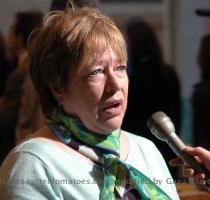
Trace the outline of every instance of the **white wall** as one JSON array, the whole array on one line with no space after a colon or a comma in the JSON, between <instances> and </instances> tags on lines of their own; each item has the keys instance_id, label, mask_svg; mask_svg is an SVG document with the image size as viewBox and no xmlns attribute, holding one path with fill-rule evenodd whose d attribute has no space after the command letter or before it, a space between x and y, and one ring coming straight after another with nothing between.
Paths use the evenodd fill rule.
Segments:
<instances>
[{"instance_id":1,"label":"white wall","mask_svg":"<svg viewBox=\"0 0 210 200\"><path fill-rule=\"evenodd\" d=\"M200 42L202 36L207 33L206 28L208 18L203 17L199 17L195 14L195 10L199 8L210 8L209 0L180 0L178 20L177 22L178 30L177 41L178 43L177 60L179 72L182 84L182 95L186 98L190 98L193 89L193 85L199 80L199 76L197 64L197 55Z\"/></svg>"},{"instance_id":2,"label":"white wall","mask_svg":"<svg viewBox=\"0 0 210 200\"><path fill-rule=\"evenodd\" d=\"M209 18L204 17L200 17L195 14L195 10L199 8L210 8L209 0L179 0L179 3L177 11L177 22L176 26L178 31L176 40L177 42L177 53L176 57L177 68L180 76L182 88L182 105L183 109L182 110L183 116L182 137L186 143L192 143L192 113L191 98L193 90L193 86L198 82L200 78L197 64L197 60L198 50L202 36L207 33L207 20L210 20Z\"/></svg>"}]
</instances>

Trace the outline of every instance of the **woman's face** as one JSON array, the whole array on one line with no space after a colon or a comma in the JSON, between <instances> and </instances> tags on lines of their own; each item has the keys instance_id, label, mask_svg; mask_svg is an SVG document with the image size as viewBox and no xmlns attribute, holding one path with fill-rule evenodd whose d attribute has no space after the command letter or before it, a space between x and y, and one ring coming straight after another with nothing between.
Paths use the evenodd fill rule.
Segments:
<instances>
[{"instance_id":1,"label":"woman's face","mask_svg":"<svg viewBox=\"0 0 210 200\"><path fill-rule=\"evenodd\" d=\"M67 90L61 94L61 100L64 109L68 114L81 120L85 127L94 132L101 134L106 134L120 127L124 116L127 104L128 84L128 79L126 71L126 61L120 63L116 54L112 49L107 49L96 61L92 66L88 67L84 67L76 76L72 76L70 79Z\"/></svg>"}]
</instances>

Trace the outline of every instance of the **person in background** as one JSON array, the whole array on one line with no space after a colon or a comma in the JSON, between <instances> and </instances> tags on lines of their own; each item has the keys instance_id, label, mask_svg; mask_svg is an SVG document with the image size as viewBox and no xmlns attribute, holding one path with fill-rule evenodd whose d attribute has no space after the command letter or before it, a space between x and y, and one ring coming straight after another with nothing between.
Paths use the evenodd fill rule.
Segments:
<instances>
[{"instance_id":1,"label":"person in background","mask_svg":"<svg viewBox=\"0 0 210 200\"><path fill-rule=\"evenodd\" d=\"M162 50L153 27L148 23L136 17L127 24L126 33L128 45L129 60L129 64L131 68L131 73L129 78L130 82L129 87L128 106L122 126L124 129L147 138L153 141L161 152L167 163L174 157L174 154L170 148L151 134L147 126L147 121L152 114L158 111L163 111L171 118L175 126L177 134L179 133L181 124L181 99L179 79L173 67L164 62ZM176 169L170 168L173 176L176 177Z\"/></svg>"},{"instance_id":2,"label":"person in background","mask_svg":"<svg viewBox=\"0 0 210 200\"><path fill-rule=\"evenodd\" d=\"M7 52L6 48L5 39L2 33L0 31L0 98L3 94L5 89L5 83L7 79L7 78L12 70L12 66L9 61L7 57Z\"/></svg>"},{"instance_id":3,"label":"person in background","mask_svg":"<svg viewBox=\"0 0 210 200\"><path fill-rule=\"evenodd\" d=\"M2 199L74 199L93 199L108 200L121 198L130 199L148 199L175 200L179 199L174 185L166 184L165 179L171 177L165 162L160 153L152 142L146 139L121 130L121 126L127 105L128 79L126 70L127 58L126 45L123 36L112 20L100 13L97 9L87 8L75 8L71 2L72 8L68 7L63 11L52 12L47 16L42 25L31 34L29 42L29 56L30 74L41 103L41 107L45 117L46 125L34 133L12 150L0 168L0 191ZM162 180L161 184L156 183L155 179Z\"/></svg>"},{"instance_id":4,"label":"person in background","mask_svg":"<svg viewBox=\"0 0 210 200\"><path fill-rule=\"evenodd\" d=\"M18 64L24 55L26 51L27 44L27 40L29 35L35 26L36 27L40 23L43 17L43 14L39 11L32 10L30 11L20 11L15 14L9 30L8 36L7 41L8 39L7 46L8 44L8 49L13 58L13 60L17 60L17 66Z\"/></svg>"},{"instance_id":5,"label":"person in background","mask_svg":"<svg viewBox=\"0 0 210 200\"><path fill-rule=\"evenodd\" d=\"M192 96L192 116L193 140L193 144L196 146L201 146L207 149L210 149L210 143L209 139L210 135L210 34L208 34L202 37L198 55L198 64L200 72L201 77L201 81L195 85L194 90Z\"/></svg>"},{"instance_id":6,"label":"person in background","mask_svg":"<svg viewBox=\"0 0 210 200\"><path fill-rule=\"evenodd\" d=\"M9 49L17 60L17 66L10 74L6 82L6 86L4 94L0 99L0 164L10 150L14 147L15 141L15 131L18 115L19 114L20 98L22 90L22 85L25 79L27 73L28 67L28 63L26 47L28 37L30 33L36 26L40 24L43 16L39 11L25 11L16 13L14 19L12 23L8 37L8 43Z\"/></svg>"},{"instance_id":7,"label":"person in background","mask_svg":"<svg viewBox=\"0 0 210 200\"><path fill-rule=\"evenodd\" d=\"M86 6L94 8L99 8L100 6L100 1L98 0L77 0L74 2L77 7L84 7ZM52 2L50 6L50 10L52 11L57 10L63 10L66 6L69 1L67 0L52 0Z\"/></svg>"}]
</instances>

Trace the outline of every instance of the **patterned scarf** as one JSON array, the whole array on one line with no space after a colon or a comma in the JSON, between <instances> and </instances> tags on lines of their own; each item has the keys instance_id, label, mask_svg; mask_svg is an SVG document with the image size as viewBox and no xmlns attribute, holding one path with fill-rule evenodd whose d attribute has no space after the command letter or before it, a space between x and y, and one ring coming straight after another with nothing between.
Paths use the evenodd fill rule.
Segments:
<instances>
[{"instance_id":1,"label":"patterned scarf","mask_svg":"<svg viewBox=\"0 0 210 200\"><path fill-rule=\"evenodd\" d=\"M119 159L120 151L120 143L119 139L120 135L120 128L106 135L102 135L96 134L86 129L80 122L76 120L71 118L61 110L55 109L52 113L51 117L47 119L48 125L59 138L67 144L71 142L72 138L75 138L81 142L94 148L102 152L102 161L104 178L102 191L100 193L99 200L115 200L115 190L117 186L122 185L123 181L126 181L126 177L127 175L138 191L140 195L143 200L171 200L171 198L155 184L147 177L135 168L130 165Z\"/></svg>"}]
</instances>

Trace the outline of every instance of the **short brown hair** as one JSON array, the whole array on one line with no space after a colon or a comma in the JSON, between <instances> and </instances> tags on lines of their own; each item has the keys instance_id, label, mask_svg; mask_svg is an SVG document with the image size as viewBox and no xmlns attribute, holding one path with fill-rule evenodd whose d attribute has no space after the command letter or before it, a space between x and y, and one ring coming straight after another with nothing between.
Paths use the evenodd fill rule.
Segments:
<instances>
[{"instance_id":1,"label":"short brown hair","mask_svg":"<svg viewBox=\"0 0 210 200\"><path fill-rule=\"evenodd\" d=\"M89 8L84 8L72 9L68 8L64 11L58 11L50 13L40 27L33 32L30 38L29 43L30 73L34 84L39 96L43 112L45 116L49 116L52 110L57 104L56 100L53 96L50 90L49 85L55 86L65 90L68 82L70 73L77 72L84 67L87 67L94 63L95 59L104 52L109 46L115 51L119 58L119 61L126 61L127 59L126 47L124 39L121 33L112 20L100 13L97 9Z\"/></svg>"}]
</instances>

